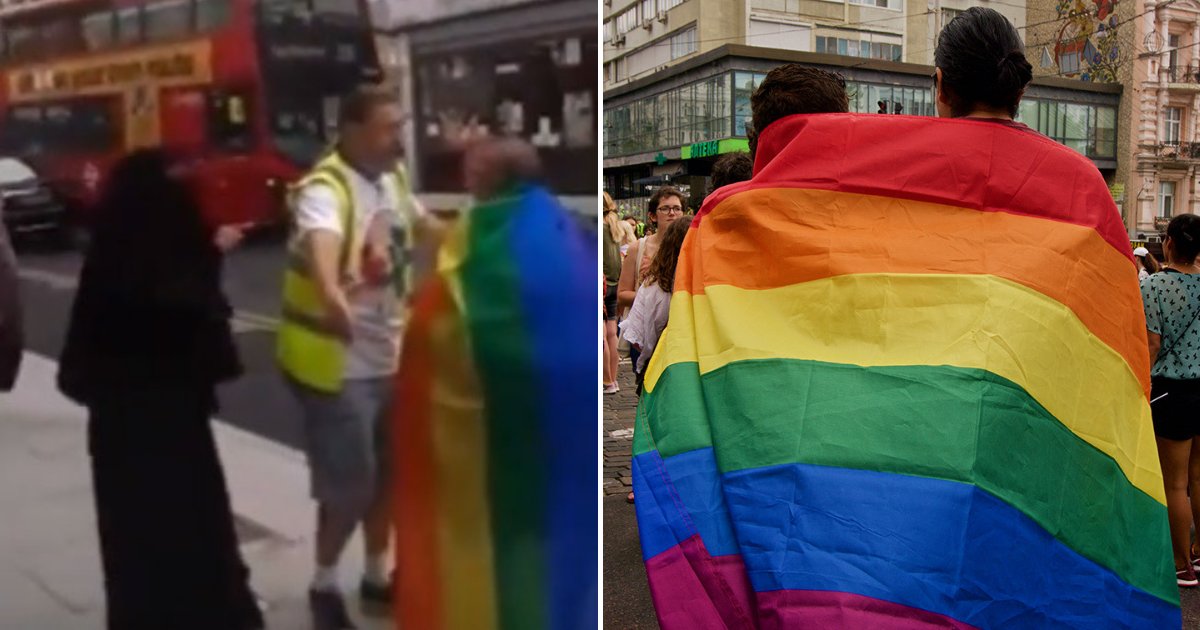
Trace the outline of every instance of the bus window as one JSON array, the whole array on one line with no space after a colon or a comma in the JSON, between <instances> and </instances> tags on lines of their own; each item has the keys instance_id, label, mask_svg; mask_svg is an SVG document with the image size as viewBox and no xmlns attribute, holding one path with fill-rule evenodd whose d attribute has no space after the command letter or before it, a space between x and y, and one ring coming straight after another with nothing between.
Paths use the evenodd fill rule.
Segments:
<instances>
[{"instance_id":1,"label":"bus window","mask_svg":"<svg viewBox=\"0 0 1200 630\"><path fill-rule=\"evenodd\" d=\"M88 51L96 51L113 45L116 39L116 29L115 14L111 11L106 10L89 14L81 20L81 32Z\"/></svg>"},{"instance_id":2,"label":"bus window","mask_svg":"<svg viewBox=\"0 0 1200 630\"><path fill-rule=\"evenodd\" d=\"M233 151L247 151L253 148L250 114L250 105L246 96L242 93L218 93L211 95L210 120L209 128L213 147L220 150Z\"/></svg>"},{"instance_id":3,"label":"bus window","mask_svg":"<svg viewBox=\"0 0 1200 630\"><path fill-rule=\"evenodd\" d=\"M41 27L42 48L44 53L51 56L69 54L80 51L84 48L80 22L73 19L61 19L47 23Z\"/></svg>"},{"instance_id":4,"label":"bus window","mask_svg":"<svg viewBox=\"0 0 1200 630\"><path fill-rule=\"evenodd\" d=\"M229 20L231 12L230 0L197 0L197 27L199 31L204 32L215 30L223 26Z\"/></svg>"},{"instance_id":5,"label":"bus window","mask_svg":"<svg viewBox=\"0 0 1200 630\"><path fill-rule=\"evenodd\" d=\"M30 26L11 26L7 32L8 55L13 60L29 60L39 55L39 43L36 29Z\"/></svg>"},{"instance_id":6,"label":"bus window","mask_svg":"<svg viewBox=\"0 0 1200 630\"><path fill-rule=\"evenodd\" d=\"M36 106L18 106L8 111L0 138L0 150L7 154L22 157L38 156L45 153L104 152L112 150L116 145L116 136L109 102L104 99L91 99L82 101Z\"/></svg>"},{"instance_id":7,"label":"bus window","mask_svg":"<svg viewBox=\"0 0 1200 630\"><path fill-rule=\"evenodd\" d=\"M173 39L187 35L191 30L191 5L189 0L159 0L145 4L144 8L145 32L146 39L150 41Z\"/></svg>"},{"instance_id":8,"label":"bus window","mask_svg":"<svg viewBox=\"0 0 1200 630\"><path fill-rule=\"evenodd\" d=\"M137 6L118 9L116 17L117 27L117 38L120 43L132 43L139 42L142 37L141 12L141 7Z\"/></svg>"}]
</instances>

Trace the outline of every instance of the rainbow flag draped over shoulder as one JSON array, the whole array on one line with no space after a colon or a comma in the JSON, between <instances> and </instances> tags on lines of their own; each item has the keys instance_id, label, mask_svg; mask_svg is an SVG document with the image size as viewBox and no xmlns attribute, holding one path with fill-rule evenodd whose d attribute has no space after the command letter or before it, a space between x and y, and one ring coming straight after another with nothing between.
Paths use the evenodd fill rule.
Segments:
<instances>
[{"instance_id":1,"label":"rainbow flag draped over shoulder","mask_svg":"<svg viewBox=\"0 0 1200 630\"><path fill-rule=\"evenodd\" d=\"M396 616L399 627L425 630L552 629L596 628L597 454L596 265L595 244L587 241L575 220L544 189L523 185L501 199L475 207L454 228L440 251L436 275L417 292L402 354L392 429L397 477L395 508L398 535Z\"/></svg>"},{"instance_id":2,"label":"rainbow flag draped over shoulder","mask_svg":"<svg viewBox=\"0 0 1200 630\"><path fill-rule=\"evenodd\" d=\"M1031 131L994 122L886 116L790 116L762 133L754 180L722 189L705 201L684 244L666 331L650 364L635 429L633 470L638 521L650 586L662 628L962 628L1180 628L1181 620L1162 485L1148 403L1149 370L1143 312L1126 232L1097 168L1081 156Z\"/></svg>"}]
</instances>

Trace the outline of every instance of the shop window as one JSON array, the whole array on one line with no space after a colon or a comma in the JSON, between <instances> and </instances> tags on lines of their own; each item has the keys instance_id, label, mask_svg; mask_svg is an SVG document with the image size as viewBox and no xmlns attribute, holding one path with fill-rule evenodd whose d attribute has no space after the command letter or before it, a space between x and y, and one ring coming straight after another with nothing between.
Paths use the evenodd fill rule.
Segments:
<instances>
[{"instance_id":1,"label":"shop window","mask_svg":"<svg viewBox=\"0 0 1200 630\"><path fill-rule=\"evenodd\" d=\"M173 39L188 35L192 30L192 7L189 0L159 0L146 4L144 8L145 33L146 39L152 41Z\"/></svg>"}]
</instances>

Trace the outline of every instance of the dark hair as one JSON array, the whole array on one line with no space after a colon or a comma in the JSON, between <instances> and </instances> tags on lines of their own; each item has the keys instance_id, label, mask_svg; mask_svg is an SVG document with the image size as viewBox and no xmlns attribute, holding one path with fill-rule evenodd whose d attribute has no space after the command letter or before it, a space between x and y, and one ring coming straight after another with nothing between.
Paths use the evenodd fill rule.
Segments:
<instances>
[{"instance_id":1,"label":"dark hair","mask_svg":"<svg viewBox=\"0 0 1200 630\"><path fill-rule=\"evenodd\" d=\"M722 155L714 164L712 170L712 189L715 190L722 187L751 179L753 170L753 162L748 152L735 152Z\"/></svg>"},{"instance_id":2,"label":"dark hair","mask_svg":"<svg viewBox=\"0 0 1200 630\"><path fill-rule=\"evenodd\" d=\"M756 134L761 134L771 123L788 116L796 114L831 113L844 113L848 111L849 103L844 77L827 71L797 64L786 64L770 71L751 97L752 124Z\"/></svg>"},{"instance_id":3,"label":"dark hair","mask_svg":"<svg viewBox=\"0 0 1200 630\"><path fill-rule=\"evenodd\" d=\"M692 215L688 214L680 217L664 230L659 239L659 246L643 279L643 283L651 283L656 284L665 292L672 293L677 263L683 242L692 223Z\"/></svg>"},{"instance_id":4,"label":"dark hair","mask_svg":"<svg viewBox=\"0 0 1200 630\"><path fill-rule=\"evenodd\" d=\"M398 100L397 93L385 85L376 85L372 84L357 87L343 98L340 105L338 122L340 127L344 128L347 124L361 124L368 120L375 109L382 106L396 104Z\"/></svg>"},{"instance_id":5,"label":"dark hair","mask_svg":"<svg viewBox=\"0 0 1200 630\"><path fill-rule=\"evenodd\" d=\"M1032 79L1033 69L1024 54L1024 46L1017 30L1003 15L990 8L971 7L953 19L940 33L935 52L935 66L942 70L941 89L950 105L953 117L967 116L976 105L983 104L1016 115L1023 91Z\"/></svg>"},{"instance_id":6,"label":"dark hair","mask_svg":"<svg viewBox=\"0 0 1200 630\"><path fill-rule=\"evenodd\" d=\"M199 268L207 275L218 273L220 255L213 241L213 230L204 220L193 189L181 172L183 166L176 156L160 149L144 149L133 152L119 161L110 173L96 208L94 230L87 257L89 266L103 268L108 277L122 277L125 284L163 282L179 285Z\"/></svg>"},{"instance_id":7,"label":"dark hair","mask_svg":"<svg viewBox=\"0 0 1200 630\"><path fill-rule=\"evenodd\" d=\"M1142 266L1148 273L1153 274L1161 271L1161 266L1155 257L1151 253L1147 252L1146 256L1137 257L1139 260Z\"/></svg>"},{"instance_id":8,"label":"dark hair","mask_svg":"<svg viewBox=\"0 0 1200 630\"><path fill-rule=\"evenodd\" d=\"M664 198L672 196L677 197L686 211L687 198L681 190L672 186L662 186L656 190L650 198L647 205L647 222L657 228L657 217L656 213L659 204Z\"/></svg>"},{"instance_id":9,"label":"dark hair","mask_svg":"<svg viewBox=\"0 0 1200 630\"><path fill-rule=\"evenodd\" d=\"M1167 236L1172 242L1174 252L1177 258L1192 263L1200 253L1200 216L1193 214L1183 214L1174 217L1167 226Z\"/></svg>"}]
</instances>

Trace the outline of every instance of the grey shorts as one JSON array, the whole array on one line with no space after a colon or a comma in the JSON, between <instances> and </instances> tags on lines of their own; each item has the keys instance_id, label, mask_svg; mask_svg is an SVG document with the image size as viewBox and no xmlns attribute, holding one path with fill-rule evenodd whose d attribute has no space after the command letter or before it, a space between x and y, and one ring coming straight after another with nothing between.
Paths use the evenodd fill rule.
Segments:
<instances>
[{"instance_id":1,"label":"grey shorts","mask_svg":"<svg viewBox=\"0 0 1200 630\"><path fill-rule=\"evenodd\" d=\"M388 440L393 379L387 377L375 379L347 380L338 394L325 394L295 382L289 383L302 408L307 456L310 468L312 497L320 503L334 505L364 505L372 501L378 492L386 488L390 469L390 445Z\"/></svg>"}]
</instances>

